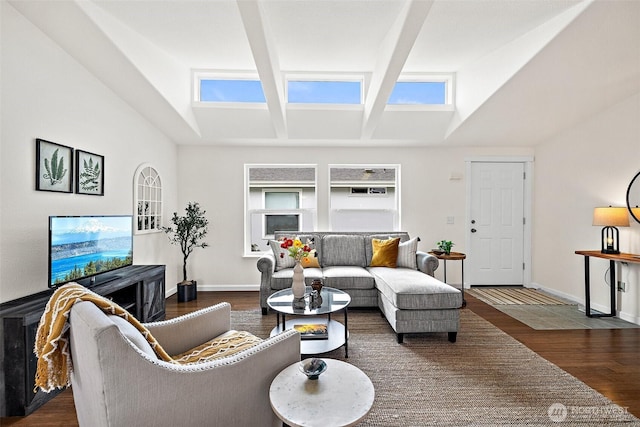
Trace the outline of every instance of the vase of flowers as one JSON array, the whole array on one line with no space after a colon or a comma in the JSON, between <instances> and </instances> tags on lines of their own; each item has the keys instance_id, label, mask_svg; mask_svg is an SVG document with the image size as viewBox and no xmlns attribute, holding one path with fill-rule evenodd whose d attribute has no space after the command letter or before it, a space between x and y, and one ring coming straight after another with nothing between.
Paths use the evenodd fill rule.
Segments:
<instances>
[{"instance_id":1,"label":"vase of flowers","mask_svg":"<svg viewBox=\"0 0 640 427\"><path fill-rule=\"evenodd\" d=\"M301 262L302 259L308 256L311 251L309 244L312 242L303 243L297 236L294 240L289 238L284 239L280 246L288 251L288 255L294 259L295 263L293 270L292 291L294 298L298 299L303 298L305 294L304 271ZM284 256L283 252L280 256Z\"/></svg>"}]
</instances>

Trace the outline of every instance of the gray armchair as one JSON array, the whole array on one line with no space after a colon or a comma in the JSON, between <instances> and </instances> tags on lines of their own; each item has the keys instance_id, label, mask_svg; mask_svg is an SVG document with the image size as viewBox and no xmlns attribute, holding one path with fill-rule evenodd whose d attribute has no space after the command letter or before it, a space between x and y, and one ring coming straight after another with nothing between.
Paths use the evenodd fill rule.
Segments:
<instances>
[{"instance_id":1,"label":"gray armchair","mask_svg":"<svg viewBox=\"0 0 640 427\"><path fill-rule=\"evenodd\" d=\"M224 426L281 425L270 406L269 389L271 381L282 369L300 360L300 338L297 332L290 330L262 342L251 348L215 361L189 365L177 365L160 360L145 345L146 341L138 331L122 319L107 315L90 302L79 302L71 309L70 324L71 353L74 369L71 379L78 420L81 426ZM168 354L179 354L221 335L230 329L230 304L222 303L171 320L145 324Z\"/></svg>"}]
</instances>

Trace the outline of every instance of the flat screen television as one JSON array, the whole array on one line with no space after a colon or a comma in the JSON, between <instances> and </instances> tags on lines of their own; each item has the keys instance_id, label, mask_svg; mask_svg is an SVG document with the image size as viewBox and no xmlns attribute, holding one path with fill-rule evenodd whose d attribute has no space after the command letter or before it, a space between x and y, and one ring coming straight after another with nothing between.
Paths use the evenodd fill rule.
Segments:
<instances>
[{"instance_id":1,"label":"flat screen television","mask_svg":"<svg viewBox=\"0 0 640 427\"><path fill-rule=\"evenodd\" d=\"M71 281L77 281L87 278L93 278L88 282L93 283L96 276L127 266L132 265L133 255L133 223L131 215L109 215L105 216L49 216L48 285L51 289Z\"/></svg>"}]
</instances>

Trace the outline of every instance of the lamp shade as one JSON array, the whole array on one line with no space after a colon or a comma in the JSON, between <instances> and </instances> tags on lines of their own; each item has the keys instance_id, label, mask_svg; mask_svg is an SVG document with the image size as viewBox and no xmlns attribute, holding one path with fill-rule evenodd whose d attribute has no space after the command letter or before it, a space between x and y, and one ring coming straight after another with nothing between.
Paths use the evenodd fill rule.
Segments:
<instances>
[{"instance_id":1,"label":"lamp shade","mask_svg":"<svg viewBox=\"0 0 640 427\"><path fill-rule=\"evenodd\" d=\"M594 208L593 219L593 226L614 226L629 227L629 211L623 207L610 207L598 207Z\"/></svg>"}]
</instances>

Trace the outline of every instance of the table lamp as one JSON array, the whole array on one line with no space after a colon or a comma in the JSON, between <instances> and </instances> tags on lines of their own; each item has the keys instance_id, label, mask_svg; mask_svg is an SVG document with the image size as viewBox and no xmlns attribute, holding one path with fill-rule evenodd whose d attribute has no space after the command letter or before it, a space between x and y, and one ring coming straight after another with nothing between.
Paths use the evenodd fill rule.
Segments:
<instances>
[{"instance_id":1,"label":"table lamp","mask_svg":"<svg viewBox=\"0 0 640 427\"><path fill-rule=\"evenodd\" d=\"M628 227L629 225L628 210L623 207L598 207L594 208L593 219L593 226L604 226L601 233L601 252L608 254L619 254L619 232L616 226Z\"/></svg>"}]
</instances>

